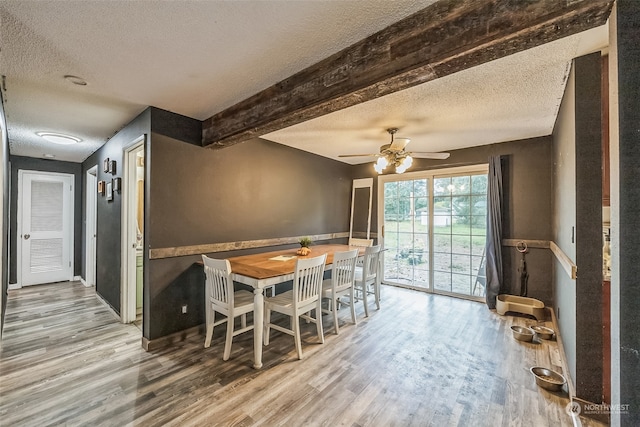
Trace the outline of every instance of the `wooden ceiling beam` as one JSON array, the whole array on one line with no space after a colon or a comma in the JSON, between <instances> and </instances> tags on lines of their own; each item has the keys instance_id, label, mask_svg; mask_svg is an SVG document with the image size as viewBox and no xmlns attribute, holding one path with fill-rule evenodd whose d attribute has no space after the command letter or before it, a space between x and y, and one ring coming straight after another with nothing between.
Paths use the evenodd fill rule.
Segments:
<instances>
[{"instance_id":1,"label":"wooden ceiling beam","mask_svg":"<svg viewBox=\"0 0 640 427\"><path fill-rule=\"evenodd\" d=\"M614 0L441 0L361 41L209 118L203 122L203 146L222 148L407 88L411 87L512 54L605 24Z\"/></svg>"}]
</instances>

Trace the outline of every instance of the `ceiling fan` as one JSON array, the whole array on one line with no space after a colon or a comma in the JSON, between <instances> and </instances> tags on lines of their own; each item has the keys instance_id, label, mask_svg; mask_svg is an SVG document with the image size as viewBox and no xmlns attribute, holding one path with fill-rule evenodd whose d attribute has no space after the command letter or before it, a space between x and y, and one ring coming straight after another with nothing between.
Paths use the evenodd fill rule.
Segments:
<instances>
[{"instance_id":1,"label":"ceiling fan","mask_svg":"<svg viewBox=\"0 0 640 427\"><path fill-rule=\"evenodd\" d=\"M361 154L339 155L339 157L358 157L362 156L379 158L374 164L374 168L380 175L388 165L394 165L396 173L403 173L410 167L414 158L441 159L449 159L450 153L443 152L439 153L433 152L408 152L405 149L410 140L409 138L394 138L395 133L398 131L398 128L388 128L387 131L391 137L390 143L382 145L379 153L371 154Z\"/></svg>"}]
</instances>

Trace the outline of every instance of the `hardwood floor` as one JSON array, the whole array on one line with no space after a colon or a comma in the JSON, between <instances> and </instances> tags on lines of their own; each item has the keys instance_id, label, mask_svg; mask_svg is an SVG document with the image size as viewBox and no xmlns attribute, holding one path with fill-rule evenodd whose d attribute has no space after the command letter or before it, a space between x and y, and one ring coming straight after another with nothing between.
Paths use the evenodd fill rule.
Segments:
<instances>
[{"instance_id":1,"label":"hardwood floor","mask_svg":"<svg viewBox=\"0 0 640 427\"><path fill-rule=\"evenodd\" d=\"M297 361L292 337L272 331L271 344L265 348L263 370L252 369L252 333L235 336L230 361L222 362L224 328L217 328L210 349L203 349L204 335L194 337L171 348L150 352L142 350L140 330L134 326L119 324L95 296L94 290L78 283L35 286L10 292L0 359L0 426L90 425L197 426L207 425L264 426L340 425L345 426L573 426L565 410L569 396L538 389L528 370L533 364L561 370L556 341L525 344L513 340L509 327L513 324L533 324L533 319L498 315L479 303L383 286L382 310L371 309L369 319L364 318L361 304L358 308L358 326L351 325L348 307L340 310L340 336L334 336L330 317L325 316L325 345L318 344L314 324L302 324L304 360ZM583 418L583 426L600 425Z\"/></svg>"}]
</instances>

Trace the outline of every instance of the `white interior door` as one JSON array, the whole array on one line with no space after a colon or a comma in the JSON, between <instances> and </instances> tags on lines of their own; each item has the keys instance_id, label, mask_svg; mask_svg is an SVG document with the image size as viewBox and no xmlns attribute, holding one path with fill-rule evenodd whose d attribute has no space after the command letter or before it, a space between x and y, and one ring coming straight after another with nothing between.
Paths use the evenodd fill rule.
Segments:
<instances>
[{"instance_id":1,"label":"white interior door","mask_svg":"<svg viewBox=\"0 0 640 427\"><path fill-rule=\"evenodd\" d=\"M85 265L85 286L95 286L96 266L97 214L97 210L96 206L97 200L97 165L87 171L86 180L86 212Z\"/></svg>"},{"instance_id":2,"label":"white interior door","mask_svg":"<svg viewBox=\"0 0 640 427\"><path fill-rule=\"evenodd\" d=\"M20 256L18 260L20 277L19 282L21 286L73 280L72 254L73 248L73 175L26 171L20 170L19 175L20 189L19 214L19 231L18 244Z\"/></svg>"}]
</instances>

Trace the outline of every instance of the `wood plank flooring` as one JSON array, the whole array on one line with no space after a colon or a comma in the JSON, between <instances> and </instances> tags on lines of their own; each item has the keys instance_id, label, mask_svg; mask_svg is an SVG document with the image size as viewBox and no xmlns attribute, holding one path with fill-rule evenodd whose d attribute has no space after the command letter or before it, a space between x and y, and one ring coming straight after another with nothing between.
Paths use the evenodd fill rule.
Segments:
<instances>
[{"instance_id":1,"label":"wood plank flooring","mask_svg":"<svg viewBox=\"0 0 640 427\"><path fill-rule=\"evenodd\" d=\"M325 345L318 344L314 324L302 324L304 360L297 361L292 337L272 331L272 343L264 349L263 370L252 369L252 332L235 337L230 360L223 363L223 329L216 329L210 349L203 349L204 336L196 336L167 349L146 353L141 347L140 330L134 326L119 324L95 296L94 290L76 282L29 287L9 292L6 321L0 356L0 426L128 426L512 426L573 426L565 410L569 397L562 393L551 393L537 387L528 369L535 364L561 370L556 341L523 344L512 339L510 325L536 322L522 317L500 316L479 303L383 286L382 309L364 319L362 305L358 305L358 326L351 325L348 307L340 311L340 336L333 335L331 319L325 315ZM583 426L601 425L583 418Z\"/></svg>"}]
</instances>

